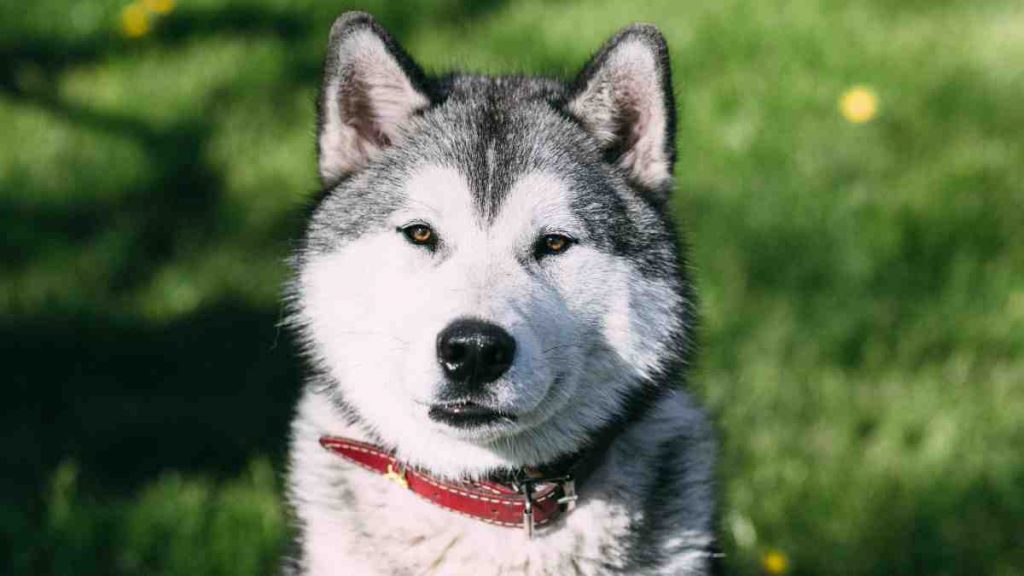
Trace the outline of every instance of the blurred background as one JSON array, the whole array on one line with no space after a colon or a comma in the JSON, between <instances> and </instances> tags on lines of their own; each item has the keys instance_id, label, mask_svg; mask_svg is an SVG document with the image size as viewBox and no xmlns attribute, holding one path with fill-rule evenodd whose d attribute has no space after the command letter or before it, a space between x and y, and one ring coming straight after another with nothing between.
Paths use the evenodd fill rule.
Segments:
<instances>
[{"instance_id":1,"label":"blurred background","mask_svg":"<svg viewBox=\"0 0 1024 576\"><path fill-rule=\"evenodd\" d=\"M677 213L697 270L703 315L701 361L690 387L714 410L722 436L722 536L730 574L1020 574L1024 569L1024 36L1024 5L1018 0L723 0L708 2L340 2L270 0L33 1L0 3L0 348L4 365L0 400L0 573L16 575L269 574L288 540L281 484L285 434L301 371L288 336L278 329L284 260L300 228L302 207L315 191L314 98L330 21L345 8L372 11L427 69L572 74L616 28L639 19L659 24L671 46L680 113Z\"/></svg>"}]
</instances>

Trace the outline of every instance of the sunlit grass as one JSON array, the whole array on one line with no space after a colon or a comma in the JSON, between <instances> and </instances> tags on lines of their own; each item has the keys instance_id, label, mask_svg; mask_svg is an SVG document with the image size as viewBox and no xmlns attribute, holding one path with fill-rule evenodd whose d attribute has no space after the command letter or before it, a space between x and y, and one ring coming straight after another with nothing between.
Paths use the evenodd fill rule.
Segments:
<instances>
[{"instance_id":1,"label":"sunlit grass","mask_svg":"<svg viewBox=\"0 0 1024 576\"><path fill-rule=\"evenodd\" d=\"M13 534L14 566L25 573L90 574L204 575L269 574L276 569L279 554L284 549L286 530L275 474L267 460L254 461L238 478L223 483L169 472L131 497L98 499L82 492L78 484L78 468L72 461L65 462L54 471L46 494L43 526L38 532ZM27 552L41 549L42 553L33 558Z\"/></svg>"}]
</instances>

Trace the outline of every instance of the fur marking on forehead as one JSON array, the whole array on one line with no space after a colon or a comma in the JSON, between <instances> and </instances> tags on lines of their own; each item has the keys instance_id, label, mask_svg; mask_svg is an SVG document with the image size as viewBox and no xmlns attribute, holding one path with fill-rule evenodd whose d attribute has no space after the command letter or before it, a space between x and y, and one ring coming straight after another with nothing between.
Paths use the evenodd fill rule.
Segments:
<instances>
[{"instance_id":1,"label":"fur marking on forehead","mask_svg":"<svg viewBox=\"0 0 1024 576\"><path fill-rule=\"evenodd\" d=\"M455 168L430 164L419 169L411 175L406 185L408 204L402 212L421 217L436 219L440 222L473 222L481 228L514 231L543 228L552 229L564 229L576 224L577 219L571 214L570 189L562 178L550 172L530 172L517 177L492 215L478 200L479 190L472 189L463 174Z\"/></svg>"}]
</instances>

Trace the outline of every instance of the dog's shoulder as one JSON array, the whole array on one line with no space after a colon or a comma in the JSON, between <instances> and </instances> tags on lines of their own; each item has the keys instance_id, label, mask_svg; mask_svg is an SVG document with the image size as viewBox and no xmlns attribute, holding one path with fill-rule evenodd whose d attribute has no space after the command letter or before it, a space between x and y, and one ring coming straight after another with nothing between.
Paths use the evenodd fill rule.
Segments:
<instances>
[{"instance_id":1,"label":"dog's shoulder","mask_svg":"<svg viewBox=\"0 0 1024 576\"><path fill-rule=\"evenodd\" d=\"M715 465L716 443L711 423L706 414L686 392L674 391L663 398L644 419L625 432L617 448L618 453L609 455L624 463L616 468L616 474L627 475L621 481L641 486L636 503L637 513L628 535L631 541L631 570L635 573L659 573L674 574L696 569L704 570L713 555L715 511Z\"/></svg>"}]
</instances>

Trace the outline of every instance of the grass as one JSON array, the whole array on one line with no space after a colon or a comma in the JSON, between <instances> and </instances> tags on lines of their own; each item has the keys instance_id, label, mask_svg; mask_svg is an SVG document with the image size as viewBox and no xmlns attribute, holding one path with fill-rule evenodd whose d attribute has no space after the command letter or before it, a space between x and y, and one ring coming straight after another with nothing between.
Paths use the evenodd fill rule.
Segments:
<instances>
[{"instance_id":1,"label":"grass","mask_svg":"<svg viewBox=\"0 0 1024 576\"><path fill-rule=\"evenodd\" d=\"M765 553L779 551L793 574L1014 574L1024 563L1018 532L1024 521L1024 139L1024 71L1024 9L1014 0L968 1L618 2L514 3L437 0L423 6L364 2L427 68L570 73L617 27L637 19L658 23L670 41L681 111L676 211L693 246L704 315L701 365L691 385L715 412L722 435L722 531L730 573L759 574ZM0 477L0 572L12 574L258 574L269 572L288 537L279 489L284 433L299 377L290 343L275 330L284 258L297 231L296 210L315 188L313 100L328 23L345 5L274 0L184 1L134 40L119 33L120 1L41 0L0 6L0 335L8 379L0 447L12 469ZM854 85L867 85L879 95L878 117L853 125L837 112L840 96Z\"/></svg>"}]
</instances>

